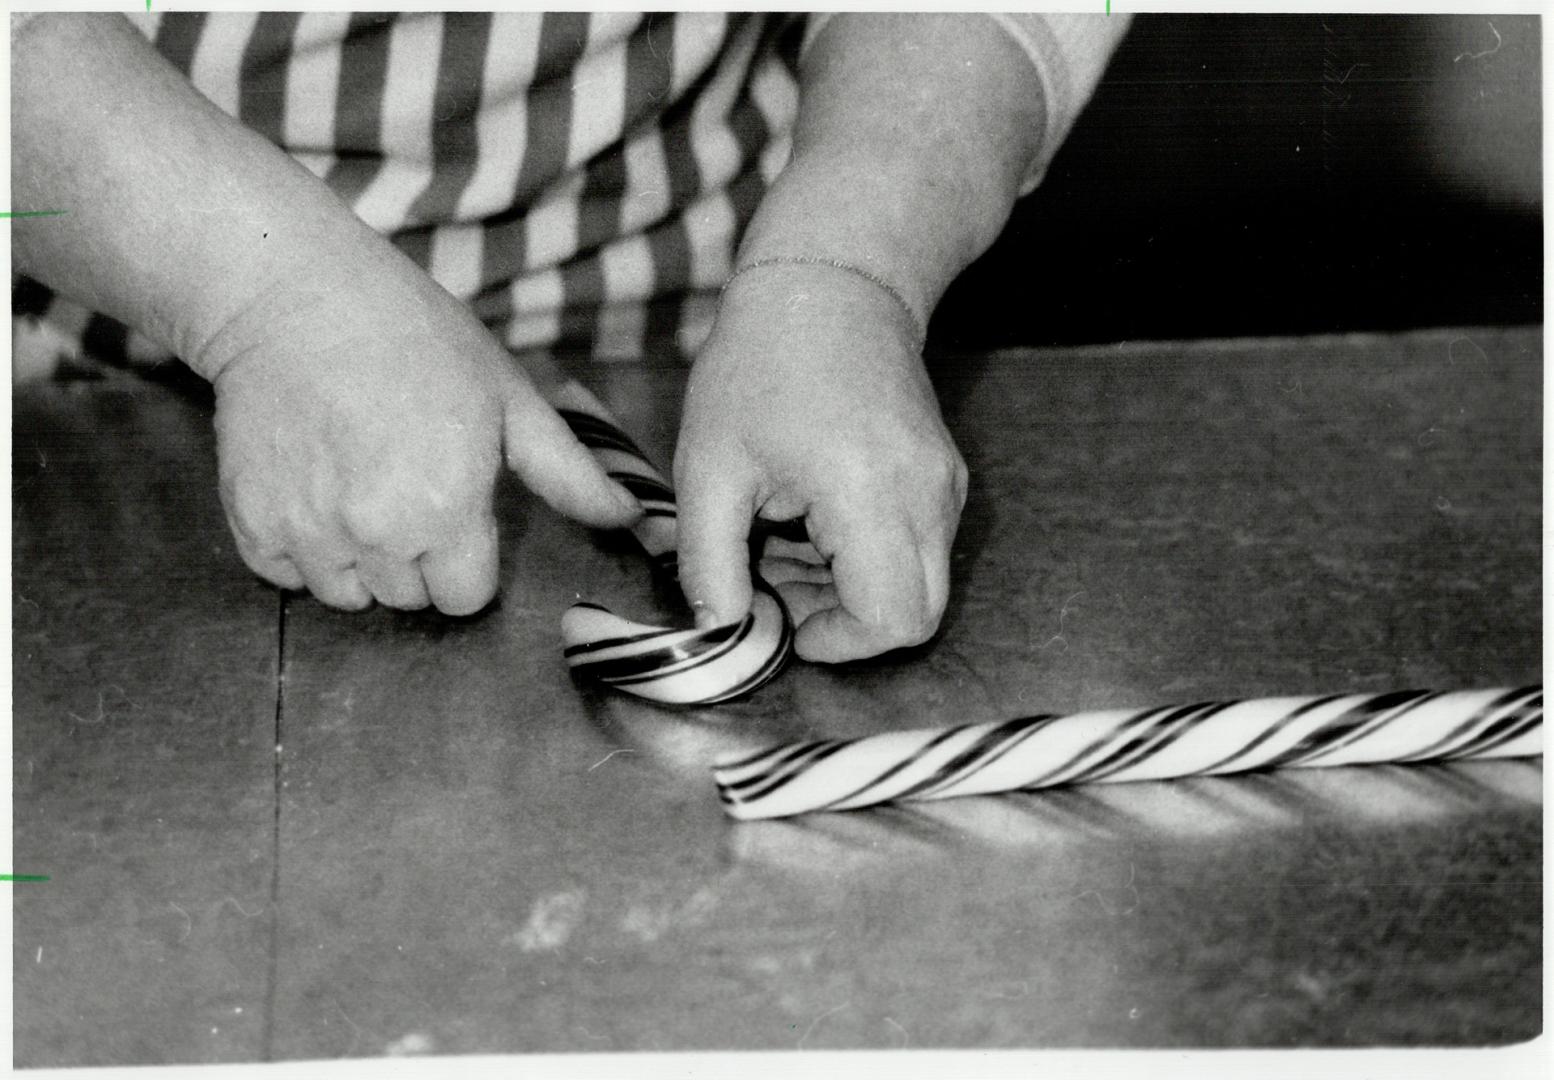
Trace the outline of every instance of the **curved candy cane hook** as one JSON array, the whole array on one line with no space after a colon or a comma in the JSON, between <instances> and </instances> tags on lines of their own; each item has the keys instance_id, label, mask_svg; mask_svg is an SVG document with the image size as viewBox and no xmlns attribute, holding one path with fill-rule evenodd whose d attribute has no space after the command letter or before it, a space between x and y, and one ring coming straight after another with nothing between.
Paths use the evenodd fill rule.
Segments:
<instances>
[{"instance_id":1,"label":"curved candy cane hook","mask_svg":"<svg viewBox=\"0 0 1554 1080\"><path fill-rule=\"evenodd\" d=\"M787 609L775 590L757 576L750 611L738 622L703 630L658 627L631 622L593 603L575 603L562 617L566 660L573 671L642 698L668 704L699 705L728 701L756 690L780 671L792 653L793 630ZM676 507L673 490L633 441L608 418L574 407L557 410L579 440L594 454L609 475L639 499L645 514L632 531L657 572L676 576Z\"/></svg>"}]
</instances>

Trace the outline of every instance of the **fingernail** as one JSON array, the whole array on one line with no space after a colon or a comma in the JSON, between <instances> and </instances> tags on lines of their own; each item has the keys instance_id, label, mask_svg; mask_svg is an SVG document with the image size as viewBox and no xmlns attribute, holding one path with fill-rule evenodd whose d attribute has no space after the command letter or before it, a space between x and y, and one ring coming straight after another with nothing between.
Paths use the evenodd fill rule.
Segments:
<instances>
[{"instance_id":1,"label":"fingernail","mask_svg":"<svg viewBox=\"0 0 1554 1080\"><path fill-rule=\"evenodd\" d=\"M619 504L625 509L634 514L640 514L643 508L639 500L634 496L623 486L617 483L615 487L615 495Z\"/></svg>"},{"instance_id":2,"label":"fingernail","mask_svg":"<svg viewBox=\"0 0 1554 1080\"><path fill-rule=\"evenodd\" d=\"M697 600L689 602L695 616L695 625L698 630L706 630L721 625L717 615L704 601Z\"/></svg>"}]
</instances>

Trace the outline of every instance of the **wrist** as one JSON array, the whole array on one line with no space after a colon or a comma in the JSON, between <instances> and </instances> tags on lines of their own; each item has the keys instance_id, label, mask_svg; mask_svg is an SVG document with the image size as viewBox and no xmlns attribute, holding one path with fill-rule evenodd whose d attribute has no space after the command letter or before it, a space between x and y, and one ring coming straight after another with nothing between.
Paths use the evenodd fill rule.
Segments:
<instances>
[{"instance_id":1,"label":"wrist","mask_svg":"<svg viewBox=\"0 0 1554 1080\"><path fill-rule=\"evenodd\" d=\"M12 57L12 188L18 207L62 207L64 215L12 224L13 263L49 286L132 326L213 380L224 364L221 338L267 297L284 296L300 280L317 280L321 264L335 263L331 276L347 290L353 287L352 270L376 244L392 252L317 177L205 99L122 16L76 15L41 18L23 24Z\"/></svg>"},{"instance_id":2,"label":"wrist","mask_svg":"<svg viewBox=\"0 0 1554 1080\"><path fill-rule=\"evenodd\" d=\"M216 272L201 301L184 306L174 315L173 348L199 375L213 382L239 357L277 335L293 332L312 335L329 330L340 304L365 305L379 292L386 275L403 278L405 269L415 269L399 252L337 202L320 184L318 192L300 191L287 209L264 214L257 238L248 236L252 226L210 256ZM414 301L401 298L390 305L409 312Z\"/></svg>"},{"instance_id":3,"label":"wrist","mask_svg":"<svg viewBox=\"0 0 1554 1080\"><path fill-rule=\"evenodd\" d=\"M738 279L750 274L781 267L809 267L848 275L855 281L864 281L874 286L895 303L912 329L912 338L916 345L916 350L920 350L926 338L926 320L890 281L867 269L839 259L797 255L774 255L742 263L730 276L723 287L724 294Z\"/></svg>"},{"instance_id":4,"label":"wrist","mask_svg":"<svg viewBox=\"0 0 1554 1080\"><path fill-rule=\"evenodd\" d=\"M759 264L731 279L722 293L713 333L697 362L716 357L714 366L752 364L768 370L774 363L802 368L814 365L826 370L879 362L888 355L911 368L920 367L922 342L919 324L903 305L873 281L827 264L783 261Z\"/></svg>"},{"instance_id":5,"label":"wrist","mask_svg":"<svg viewBox=\"0 0 1554 1080\"><path fill-rule=\"evenodd\" d=\"M805 260L846 265L881 283L899 298L919 325L925 325L945 288L974 255L955 231L922 227L920 181L907 170L887 171L879 165L829 154L795 158L770 188L745 233L734 264L736 269L773 260Z\"/></svg>"},{"instance_id":6,"label":"wrist","mask_svg":"<svg viewBox=\"0 0 1554 1080\"><path fill-rule=\"evenodd\" d=\"M995 22L979 16L840 14L829 20L805 53L792 158L768 192L746 232L736 267L777 256L801 256L846 262L892 284L924 322L951 281L998 238L1042 137L1043 93L1030 61Z\"/></svg>"}]
</instances>

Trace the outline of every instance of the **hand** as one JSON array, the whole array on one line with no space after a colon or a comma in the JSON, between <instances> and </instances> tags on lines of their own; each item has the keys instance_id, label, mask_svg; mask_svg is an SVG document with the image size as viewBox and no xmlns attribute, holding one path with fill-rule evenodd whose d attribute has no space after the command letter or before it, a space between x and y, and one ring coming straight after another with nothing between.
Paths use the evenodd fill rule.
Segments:
<instances>
[{"instance_id":1,"label":"hand","mask_svg":"<svg viewBox=\"0 0 1554 1080\"><path fill-rule=\"evenodd\" d=\"M381 254L345 273L327 270L249 308L195 365L215 375L221 496L241 555L252 570L279 587L308 589L330 606L359 610L375 600L387 606L413 610L430 604L451 615L476 612L492 598L498 585L497 530L491 503L496 472L504 459L530 489L566 516L600 527L629 526L641 512L635 500L606 476L508 354L463 307L384 243Z\"/></svg>"},{"instance_id":2,"label":"hand","mask_svg":"<svg viewBox=\"0 0 1554 1080\"><path fill-rule=\"evenodd\" d=\"M796 651L806 659L836 663L922 642L935 632L947 601L949 553L966 492L966 468L944 425L922 365L910 320L878 286L829 267L783 265L759 268L736 279L726 291L718 322L691 375L674 470L679 508L681 583L702 625L731 621L742 615L751 601L747 541L753 515L779 521L803 517L813 548L786 546L780 556L763 560L762 573L784 598L797 626Z\"/></svg>"}]
</instances>

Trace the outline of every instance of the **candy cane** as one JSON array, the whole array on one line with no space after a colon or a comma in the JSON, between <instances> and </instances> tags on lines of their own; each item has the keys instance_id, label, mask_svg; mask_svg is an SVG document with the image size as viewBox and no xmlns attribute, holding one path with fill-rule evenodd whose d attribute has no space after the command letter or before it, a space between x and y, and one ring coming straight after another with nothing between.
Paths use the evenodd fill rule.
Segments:
<instances>
[{"instance_id":1,"label":"candy cane","mask_svg":"<svg viewBox=\"0 0 1554 1080\"><path fill-rule=\"evenodd\" d=\"M668 704L709 704L731 700L753 691L778 673L791 655L793 634L790 618L778 594L757 576L750 610L740 621L703 630L666 628L630 622L591 602L574 604L562 617L565 658L573 671L639 697ZM673 490L638 447L610 419L576 408L557 410L579 440L591 450L609 475L629 490L643 506L644 514L632 532L658 572L676 577L676 506Z\"/></svg>"},{"instance_id":2,"label":"candy cane","mask_svg":"<svg viewBox=\"0 0 1554 1080\"><path fill-rule=\"evenodd\" d=\"M1092 844L1127 843L1144 833L1163 839L1278 844L1287 833L1309 831L1314 824L1429 826L1462 819L1462 814L1542 806L1542 770L1535 759L1445 763L1429 769L1381 764L1340 775L1331 770L1307 769L1248 775L1237 782L1214 780L1144 786L1168 790L1120 791L1119 786L1093 785L1011 798L964 799L889 805L870 813L815 814L804 817L800 828L783 820L747 823L730 831L727 852L736 865L766 865L816 889L845 888L860 875L886 868L932 873L933 864L974 851L990 856L1051 858L1060 862Z\"/></svg>"},{"instance_id":3,"label":"candy cane","mask_svg":"<svg viewBox=\"0 0 1554 1080\"><path fill-rule=\"evenodd\" d=\"M852 809L881 803L1027 790L1066 784L1129 781L1271 769L1541 755L1542 685L1515 689L1272 698L1131 710L1103 710L1063 716L1044 714L1010 721L869 736L857 739L789 743L716 765L713 775L727 814L742 820L780 817L815 811Z\"/></svg>"}]
</instances>

